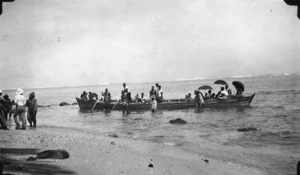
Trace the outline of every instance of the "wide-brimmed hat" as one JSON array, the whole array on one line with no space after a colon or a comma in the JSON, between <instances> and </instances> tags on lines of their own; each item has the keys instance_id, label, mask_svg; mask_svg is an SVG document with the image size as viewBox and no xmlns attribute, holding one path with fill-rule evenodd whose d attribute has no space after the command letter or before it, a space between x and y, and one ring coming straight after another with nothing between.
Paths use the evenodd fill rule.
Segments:
<instances>
[{"instance_id":1,"label":"wide-brimmed hat","mask_svg":"<svg viewBox=\"0 0 300 175\"><path fill-rule=\"evenodd\" d=\"M16 92L17 95L19 95L23 93L24 92L23 89L19 88L18 88Z\"/></svg>"},{"instance_id":2,"label":"wide-brimmed hat","mask_svg":"<svg viewBox=\"0 0 300 175\"><path fill-rule=\"evenodd\" d=\"M34 97L35 97L35 92L32 92L28 95Z\"/></svg>"}]
</instances>

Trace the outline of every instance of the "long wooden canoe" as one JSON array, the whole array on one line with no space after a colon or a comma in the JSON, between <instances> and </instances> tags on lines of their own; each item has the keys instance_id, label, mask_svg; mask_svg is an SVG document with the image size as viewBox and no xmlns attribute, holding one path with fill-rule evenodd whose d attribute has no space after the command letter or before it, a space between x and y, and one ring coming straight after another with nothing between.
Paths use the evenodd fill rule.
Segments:
<instances>
[{"instance_id":1,"label":"long wooden canoe","mask_svg":"<svg viewBox=\"0 0 300 175\"><path fill-rule=\"evenodd\" d=\"M254 93L253 95L249 96L234 98L232 98L224 100L206 100L202 106L200 106L204 108L229 107L244 107L249 106L253 99L255 95ZM80 100L82 99L76 97L79 107L82 110L91 110L94 106L94 109L105 109L122 110L122 104L115 100L108 104L101 101L95 102L97 101L92 101ZM181 99L173 99L171 100L166 100L165 99L163 103L158 103L157 108L159 110L172 110L181 109L196 108L197 104L193 101L189 102L187 102ZM130 111L145 110L151 110L151 104L147 102L148 103L129 103L128 106L128 110Z\"/></svg>"}]
</instances>

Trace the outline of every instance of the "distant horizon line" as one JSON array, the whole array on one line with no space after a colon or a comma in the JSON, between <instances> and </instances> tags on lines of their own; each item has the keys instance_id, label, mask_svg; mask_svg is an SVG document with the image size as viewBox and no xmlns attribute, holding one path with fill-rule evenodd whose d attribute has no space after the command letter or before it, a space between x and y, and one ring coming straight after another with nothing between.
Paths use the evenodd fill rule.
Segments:
<instances>
[{"instance_id":1,"label":"distant horizon line","mask_svg":"<svg viewBox=\"0 0 300 175\"><path fill-rule=\"evenodd\" d=\"M184 78L173 80L163 80L153 81L135 82L126 82L126 83L130 84L143 83L150 83L161 82L184 81L201 80L218 79L237 78L251 78L256 77L275 76L285 76L296 75L300 75L300 73L281 73L279 74L264 74L252 76L236 75L229 77L215 77L197 78L188 78L184 79ZM71 85L55 86L41 87L37 87L23 88L26 89L40 89L59 88L76 87L80 87L95 86L99 86L115 84L121 84L125 82L104 82L104 83L97 84L83 85ZM8 89L4 89L3 91L15 90L19 88L10 88Z\"/></svg>"}]
</instances>

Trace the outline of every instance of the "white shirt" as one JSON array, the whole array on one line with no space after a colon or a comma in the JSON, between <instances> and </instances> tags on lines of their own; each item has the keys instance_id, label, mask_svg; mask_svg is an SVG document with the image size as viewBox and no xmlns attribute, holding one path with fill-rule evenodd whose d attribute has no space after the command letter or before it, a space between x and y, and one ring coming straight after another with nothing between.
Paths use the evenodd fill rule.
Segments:
<instances>
[{"instance_id":1,"label":"white shirt","mask_svg":"<svg viewBox=\"0 0 300 175\"><path fill-rule=\"evenodd\" d=\"M221 95L228 96L228 92L225 90L224 90L220 93L223 94Z\"/></svg>"},{"instance_id":2,"label":"white shirt","mask_svg":"<svg viewBox=\"0 0 300 175\"><path fill-rule=\"evenodd\" d=\"M26 104L26 100L24 96L25 95L16 95L15 98L14 102L19 106L24 106Z\"/></svg>"},{"instance_id":3,"label":"white shirt","mask_svg":"<svg viewBox=\"0 0 300 175\"><path fill-rule=\"evenodd\" d=\"M161 88L159 91L158 89L158 97L161 97L161 95L163 91Z\"/></svg>"},{"instance_id":4,"label":"white shirt","mask_svg":"<svg viewBox=\"0 0 300 175\"><path fill-rule=\"evenodd\" d=\"M127 92L129 92L129 89L127 85L126 87L125 85L124 90L127 89Z\"/></svg>"},{"instance_id":5,"label":"white shirt","mask_svg":"<svg viewBox=\"0 0 300 175\"><path fill-rule=\"evenodd\" d=\"M153 100L151 103L152 105L151 109L156 110L157 108L157 104L156 100Z\"/></svg>"}]
</instances>

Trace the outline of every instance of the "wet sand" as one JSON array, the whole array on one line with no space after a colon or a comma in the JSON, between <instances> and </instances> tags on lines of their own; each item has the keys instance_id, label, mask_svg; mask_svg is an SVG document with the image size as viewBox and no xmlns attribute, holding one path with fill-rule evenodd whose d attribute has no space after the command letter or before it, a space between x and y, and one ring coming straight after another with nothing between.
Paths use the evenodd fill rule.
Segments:
<instances>
[{"instance_id":1,"label":"wet sand","mask_svg":"<svg viewBox=\"0 0 300 175\"><path fill-rule=\"evenodd\" d=\"M4 160L9 164L4 166L3 173L6 174L196 174L211 175L209 174L248 175L257 175L263 173L238 165L234 165L226 162L213 159L181 150L177 147L131 139L106 137L94 135L90 133L68 128L48 127L38 127L34 129L30 128L26 130L18 130L12 129L7 131L1 130L0 143L1 160ZM49 149L63 149L69 152L71 158L62 160L50 159L39 159L35 161L26 161L27 157L34 156L35 158L37 152Z\"/></svg>"}]
</instances>

